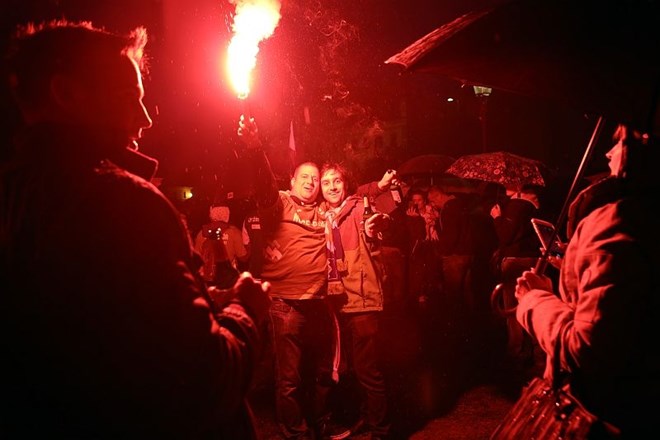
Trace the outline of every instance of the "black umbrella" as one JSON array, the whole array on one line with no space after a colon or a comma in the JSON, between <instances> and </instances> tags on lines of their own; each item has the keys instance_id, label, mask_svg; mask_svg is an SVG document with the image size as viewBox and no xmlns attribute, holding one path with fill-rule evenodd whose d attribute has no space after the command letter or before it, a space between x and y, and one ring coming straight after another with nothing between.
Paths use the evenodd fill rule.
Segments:
<instances>
[{"instance_id":1,"label":"black umbrella","mask_svg":"<svg viewBox=\"0 0 660 440\"><path fill-rule=\"evenodd\" d=\"M435 72L464 82L492 87L529 96L548 98L600 116L556 223L564 223L570 201L584 173L584 168L592 153L606 117L647 133L660 134L660 113L658 109L660 90L660 7L659 2L646 0L616 0L605 2L601 0L505 0L488 9L468 13L438 28L388 59L386 63L400 64L413 71ZM535 269L543 273L547 264L548 252L544 251ZM501 289L496 288L491 297L491 304L496 305Z\"/></svg>"},{"instance_id":2,"label":"black umbrella","mask_svg":"<svg viewBox=\"0 0 660 440\"><path fill-rule=\"evenodd\" d=\"M390 58L385 62L400 64L411 71L434 72L468 83L488 86L529 96L549 98L580 110L594 113L647 132L660 133L660 113L657 108L660 91L660 2L645 0L615 0L607 2L600 0L509 0L488 9L469 13L441 26Z\"/></svg>"},{"instance_id":3,"label":"black umbrella","mask_svg":"<svg viewBox=\"0 0 660 440\"><path fill-rule=\"evenodd\" d=\"M415 177L430 177L435 175L439 175L445 172L448 167L454 162L454 158L440 154L423 154L404 161L396 170L399 177L404 178L412 176Z\"/></svg>"}]
</instances>

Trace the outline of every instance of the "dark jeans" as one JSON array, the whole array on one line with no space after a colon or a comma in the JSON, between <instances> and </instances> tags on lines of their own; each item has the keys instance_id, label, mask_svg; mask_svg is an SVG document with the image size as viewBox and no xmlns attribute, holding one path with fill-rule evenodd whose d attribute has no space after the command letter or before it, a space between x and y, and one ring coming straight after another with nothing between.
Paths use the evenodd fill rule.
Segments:
<instances>
[{"instance_id":1,"label":"dark jeans","mask_svg":"<svg viewBox=\"0 0 660 440\"><path fill-rule=\"evenodd\" d=\"M437 257L441 261L442 284L442 294L444 302L444 306L452 310L467 312L474 311L476 307L477 300L475 299L472 287L472 267L474 260L473 255L445 255Z\"/></svg>"},{"instance_id":2,"label":"dark jeans","mask_svg":"<svg viewBox=\"0 0 660 440\"><path fill-rule=\"evenodd\" d=\"M419 240L415 244L411 253L409 264L408 277L409 295L411 300L416 303L419 296L432 296L436 295L441 283L440 276L441 267L436 245L434 242L427 240Z\"/></svg>"},{"instance_id":3,"label":"dark jeans","mask_svg":"<svg viewBox=\"0 0 660 440\"><path fill-rule=\"evenodd\" d=\"M504 308L509 309L515 307L518 303L515 297L515 290L517 278L521 275L523 271L532 269L537 262L537 258L529 257L506 257L502 259L501 268L501 280L504 285L503 298ZM507 354L515 360L526 360L531 361L533 357L533 339L518 322L514 314L506 318L507 336Z\"/></svg>"},{"instance_id":4,"label":"dark jeans","mask_svg":"<svg viewBox=\"0 0 660 440\"><path fill-rule=\"evenodd\" d=\"M388 436L390 428L385 381L379 361L378 338L380 312L365 312L363 313L344 313L340 315L341 324L342 344L360 385L362 398L361 407L361 416L367 426L375 436Z\"/></svg>"},{"instance_id":5,"label":"dark jeans","mask_svg":"<svg viewBox=\"0 0 660 440\"><path fill-rule=\"evenodd\" d=\"M401 250L395 247L382 246L381 251L381 257L383 265L383 274L381 279L383 291L385 312L391 312L395 314L402 313L407 301L407 264L407 258Z\"/></svg>"},{"instance_id":6,"label":"dark jeans","mask_svg":"<svg viewBox=\"0 0 660 440\"><path fill-rule=\"evenodd\" d=\"M312 432L317 429L320 422L326 415L326 398L332 384L331 378L334 349L334 324L325 300L316 299L306 300L285 300L274 298L269 309L272 326L273 347L275 362L276 411L279 428L285 438L312 438Z\"/></svg>"}]
</instances>

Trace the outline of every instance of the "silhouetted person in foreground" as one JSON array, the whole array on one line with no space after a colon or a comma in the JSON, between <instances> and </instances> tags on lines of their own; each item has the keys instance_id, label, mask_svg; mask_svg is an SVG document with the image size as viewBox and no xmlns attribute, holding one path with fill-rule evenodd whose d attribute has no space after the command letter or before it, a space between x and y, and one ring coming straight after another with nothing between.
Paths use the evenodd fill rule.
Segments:
<instances>
[{"instance_id":1,"label":"silhouetted person in foreground","mask_svg":"<svg viewBox=\"0 0 660 440\"><path fill-rule=\"evenodd\" d=\"M613 140L617 143L607 154L611 171L610 177L585 189L570 206L568 228L569 242L561 265L558 294L554 293L551 277L525 270L517 280L515 295L519 302L516 312L517 320L536 340L547 355L545 375L549 377L555 354L559 356L558 362L574 393L580 398L586 409L621 430L622 438L643 438L657 429L655 403L660 396L660 358L655 347L660 310L660 259L659 255L660 239L655 211L660 185L657 178L658 139L620 125Z\"/></svg>"},{"instance_id":2,"label":"silhouetted person in foreground","mask_svg":"<svg viewBox=\"0 0 660 440\"><path fill-rule=\"evenodd\" d=\"M142 101L141 65L147 31L139 27L128 38L98 30L89 24L60 22L42 26L29 26L15 44L9 62L12 90L22 113L25 129L17 141L15 157L0 170L0 266L3 372L0 438L253 438L255 434L244 398L249 386L259 338L257 329L268 313L267 287L244 274L232 289L214 293L215 308L198 274L199 265L178 212L152 184L132 172L136 171L149 178L156 162L129 150L152 123Z\"/></svg>"}]
</instances>

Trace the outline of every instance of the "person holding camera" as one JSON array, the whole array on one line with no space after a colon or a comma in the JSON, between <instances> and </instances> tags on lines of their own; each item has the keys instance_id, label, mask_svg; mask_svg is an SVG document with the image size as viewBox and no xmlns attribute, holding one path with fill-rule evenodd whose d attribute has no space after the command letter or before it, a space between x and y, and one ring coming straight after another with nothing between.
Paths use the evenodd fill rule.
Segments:
<instances>
[{"instance_id":1,"label":"person holding camera","mask_svg":"<svg viewBox=\"0 0 660 440\"><path fill-rule=\"evenodd\" d=\"M229 223L230 209L225 205L211 205L209 209L209 216L210 222L203 225L194 240L194 248L201 256L204 262L200 272L208 285L226 288L232 285L236 280L243 265L247 264L249 254L242 240L242 233L237 227Z\"/></svg>"}]
</instances>

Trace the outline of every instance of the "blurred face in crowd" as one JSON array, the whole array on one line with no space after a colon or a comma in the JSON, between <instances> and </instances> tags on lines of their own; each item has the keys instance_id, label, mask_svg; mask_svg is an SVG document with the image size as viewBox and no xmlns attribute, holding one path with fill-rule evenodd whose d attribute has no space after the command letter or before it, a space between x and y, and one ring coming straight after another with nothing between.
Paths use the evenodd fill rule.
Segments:
<instances>
[{"instance_id":1,"label":"blurred face in crowd","mask_svg":"<svg viewBox=\"0 0 660 440\"><path fill-rule=\"evenodd\" d=\"M411 196L411 201L413 205L414 209L415 207L418 212L423 212L426 202L424 196L421 194L416 193Z\"/></svg>"},{"instance_id":2,"label":"blurred face in crowd","mask_svg":"<svg viewBox=\"0 0 660 440\"><path fill-rule=\"evenodd\" d=\"M330 169L325 172L321 178L321 188L324 199L326 200L331 207L336 207L340 205L346 197L346 192L344 178L336 169Z\"/></svg>"},{"instance_id":3,"label":"blurred face in crowd","mask_svg":"<svg viewBox=\"0 0 660 440\"><path fill-rule=\"evenodd\" d=\"M319 191L319 169L314 163L303 163L296 170L294 176L291 180L291 193L306 203L312 203L317 199Z\"/></svg>"},{"instance_id":4,"label":"blurred face in crowd","mask_svg":"<svg viewBox=\"0 0 660 440\"><path fill-rule=\"evenodd\" d=\"M436 188L436 189L431 188L429 191L427 196L428 202L432 207L439 210L443 208L444 204L449 200L447 195Z\"/></svg>"}]
</instances>

